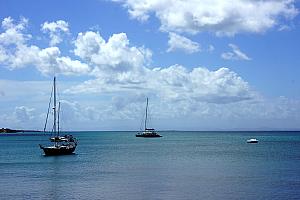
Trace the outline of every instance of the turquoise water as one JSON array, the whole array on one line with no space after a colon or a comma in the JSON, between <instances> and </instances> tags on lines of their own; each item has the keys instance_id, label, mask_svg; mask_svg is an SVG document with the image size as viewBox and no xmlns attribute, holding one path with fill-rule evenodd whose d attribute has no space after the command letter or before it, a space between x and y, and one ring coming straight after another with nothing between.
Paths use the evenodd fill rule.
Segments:
<instances>
[{"instance_id":1,"label":"turquoise water","mask_svg":"<svg viewBox=\"0 0 300 200\"><path fill-rule=\"evenodd\" d=\"M300 199L300 132L160 132L165 137L159 138L136 138L134 132L74 132L73 134L80 140L75 155L48 157L43 156L38 144L44 144L48 137L41 135L29 135L25 136L7 135L0 135L0 199L60 199L64 198L77 199L120 199L124 200L159 199L167 200L196 199ZM252 137L259 139L259 144L247 144L246 140Z\"/></svg>"}]
</instances>

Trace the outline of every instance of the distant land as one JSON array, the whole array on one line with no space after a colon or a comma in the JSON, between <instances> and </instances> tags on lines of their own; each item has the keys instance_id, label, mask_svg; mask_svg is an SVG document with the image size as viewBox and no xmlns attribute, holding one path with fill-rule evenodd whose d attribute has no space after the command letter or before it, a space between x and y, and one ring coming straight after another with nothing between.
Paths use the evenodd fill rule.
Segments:
<instances>
[{"instance_id":1,"label":"distant land","mask_svg":"<svg viewBox=\"0 0 300 200\"><path fill-rule=\"evenodd\" d=\"M168 132L286 132L284 131L291 132L300 132L300 128L289 128L291 129L285 128L255 128L257 129L251 128L240 128L236 129L204 129L200 130L194 129L189 130L173 129L167 130L169 129L162 129L157 131ZM0 128L0 134L3 133L19 133L36 132L34 133L44 132L44 131L36 130L28 130L18 129L4 128ZM107 132L126 132L128 131L133 132L137 132L140 130L73 130L70 132L83 132L81 131L88 132L102 131ZM48 131L46 131L46 132L50 132Z\"/></svg>"},{"instance_id":2,"label":"distant land","mask_svg":"<svg viewBox=\"0 0 300 200\"><path fill-rule=\"evenodd\" d=\"M26 132L40 132L42 131L34 130L25 130L15 129L17 130L13 129L5 128L1 128L0 131L0 133L11 133Z\"/></svg>"}]
</instances>

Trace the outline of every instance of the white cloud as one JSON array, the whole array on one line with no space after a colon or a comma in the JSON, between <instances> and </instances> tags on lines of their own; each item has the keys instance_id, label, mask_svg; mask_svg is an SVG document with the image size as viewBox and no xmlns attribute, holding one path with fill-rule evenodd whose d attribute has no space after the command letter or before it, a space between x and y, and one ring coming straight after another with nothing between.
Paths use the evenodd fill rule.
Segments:
<instances>
[{"instance_id":1,"label":"white cloud","mask_svg":"<svg viewBox=\"0 0 300 200\"><path fill-rule=\"evenodd\" d=\"M130 46L129 41L125 33L114 34L109 38L107 42L103 39L98 32L89 31L85 33L79 33L77 38L74 42L76 48L74 50L74 54L94 65L98 68L102 70L108 70L112 72L117 71L125 72L133 69L137 70L148 63L150 61L152 54L150 50L143 47L138 47Z\"/></svg>"},{"instance_id":2,"label":"white cloud","mask_svg":"<svg viewBox=\"0 0 300 200\"><path fill-rule=\"evenodd\" d=\"M193 42L193 41L183 36L181 36L175 33L169 33L169 39L168 44L169 48L168 48L167 52L173 52L171 51L181 50L187 53L195 53L201 51L200 46L197 42Z\"/></svg>"},{"instance_id":3,"label":"white cloud","mask_svg":"<svg viewBox=\"0 0 300 200\"><path fill-rule=\"evenodd\" d=\"M138 84L141 80L146 69L148 69L144 67L150 63L152 54L150 50L143 47L138 47L130 45L130 43L125 33L113 34L106 42L101 36L98 32L89 31L84 33L79 33L77 38L74 42L75 46L74 53L89 64L93 69L90 75L95 77L102 82L114 84L118 84L127 82L129 84ZM93 81L87 81L86 84L94 84ZM86 88L90 91L94 90L94 88ZM121 87L126 87L126 84ZM105 87L101 89L106 90Z\"/></svg>"},{"instance_id":4,"label":"white cloud","mask_svg":"<svg viewBox=\"0 0 300 200\"><path fill-rule=\"evenodd\" d=\"M22 106L9 107L9 112L0 114L0 118L1 124L8 128L19 129L25 129L23 130L33 129L40 130L41 125L40 116L38 116L36 111L35 108L31 108L26 106Z\"/></svg>"},{"instance_id":5,"label":"white cloud","mask_svg":"<svg viewBox=\"0 0 300 200\"><path fill-rule=\"evenodd\" d=\"M0 34L0 63L12 69L21 68L28 66L35 66L41 73L46 74L50 74L54 72L54 69L57 73L70 74L84 74L89 73L90 69L88 65L80 62L79 60L73 60L69 57L60 56L62 55L58 47L50 47L41 49L37 46L33 45L28 45L27 42L32 36L24 33L28 20L22 17L20 23L14 23L14 20L9 17L2 20L2 25L4 32ZM52 29L55 30L56 28Z\"/></svg>"},{"instance_id":6,"label":"white cloud","mask_svg":"<svg viewBox=\"0 0 300 200\"><path fill-rule=\"evenodd\" d=\"M89 66L88 65L77 60L72 60L72 59L68 57L64 57L60 56L60 50L56 47L48 47L50 48L43 49L38 52L38 59L35 64L39 71L43 73L44 74L51 74L55 71L57 73L62 73L68 75L78 75L87 74L90 70Z\"/></svg>"},{"instance_id":7,"label":"white cloud","mask_svg":"<svg viewBox=\"0 0 300 200\"><path fill-rule=\"evenodd\" d=\"M41 25L41 30L45 33L49 33L50 39L51 39L49 44L51 45L49 46L54 46L58 44L62 41L62 34L66 33L67 35L69 32L69 27L68 23L62 20L59 20L55 22L45 22L45 23Z\"/></svg>"},{"instance_id":8,"label":"white cloud","mask_svg":"<svg viewBox=\"0 0 300 200\"><path fill-rule=\"evenodd\" d=\"M26 122L33 119L33 114L31 113L35 110L33 108L29 108L25 106L18 106L15 108L14 115L17 121L22 122Z\"/></svg>"},{"instance_id":9,"label":"white cloud","mask_svg":"<svg viewBox=\"0 0 300 200\"><path fill-rule=\"evenodd\" d=\"M36 57L36 53L38 50L38 48L34 46L27 46L26 43L32 36L24 33L28 22L28 20L24 18L21 18L19 23L15 23L11 17L6 17L2 22L2 27L4 30L4 32L0 33L0 63L8 65L11 69L16 68L24 65L31 64Z\"/></svg>"},{"instance_id":10,"label":"white cloud","mask_svg":"<svg viewBox=\"0 0 300 200\"><path fill-rule=\"evenodd\" d=\"M9 59L9 57L6 52L6 49L4 47L0 46L0 63L4 63L8 61L7 60Z\"/></svg>"},{"instance_id":11,"label":"white cloud","mask_svg":"<svg viewBox=\"0 0 300 200\"><path fill-rule=\"evenodd\" d=\"M226 60L251 60L251 58L250 58L244 53L239 49L239 47L233 44L229 44L228 46L233 50L230 52L226 52L221 54L221 57Z\"/></svg>"},{"instance_id":12,"label":"white cloud","mask_svg":"<svg viewBox=\"0 0 300 200\"><path fill-rule=\"evenodd\" d=\"M113 34L106 42L98 33L89 31L85 33L79 33L77 38L74 42L75 45L74 54L89 63L89 65L84 63L80 60L74 60L67 56L62 56L59 48L54 46L41 49L40 47L33 45L28 45L27 42L31 36L24 33L27 20L24 20L19 23L15 23L10 17L3 20L3 27L5 31L0 36L0 62L11 69L21 68L28 66L35 66L42 74L50 74L54 72L66 74L68 75L73 74L78 75L91 73L91 65L94 69L91 75L100 75L103 70L107 72L116 73L122 72L121 76L124 78L128 77L125 72L138 71L142 69L142 66L148 65L151 60L152 53L150 50L143 47L137 47L130 45L126 33ZM68 28L63 26L58 26L62 24L57 22L55 23L45 23L43 26L43 30L47 30L53 33L59 30L68 31Z\"/></svg>"},{"instance_id":13,"label":"white cloud","mask_svg":"<svg viewBox=\"0 0 300 200\"><path fill-rule=\"evenodd\" d=\"M235 102L252 99L254 95L245 81L235 73L226 68L221 68L216 71L209 71L208 69L199 67L195 68L191 71L184 67L179 65L175 65L167 68L156 68L152 70L145 68L144 70L144 74L139 74L140 76L132 73L120 74L119 76L111 75L110 77L106 76L106 79L102 78L97 78L93 80L89 80L82 84L72 88L67 92L74 93L93 93L102 92L115 93L124 91L137 93L137 92L155 96L168 101L173 101L194 99L194 100L219 104Z\"/></svg>"},{"instance_id":14,"label":"white cloud","mask_svg":"<svg viewBox=\"0 0 300 200\"><path fill-rule=\"evenodd\" d=\"M206 31L215 33L218 35L232 35L243 32L260 33L265 31L279 24L284 23L284 20L289 20L294 18L299 13L295 6L294 0L267 0L263 1L243 0L230 1L218 0L192 0L188 1L168 0L115 0L113 1L121 2L128 10L131 17L142 21L146 21L152 13L161 21L161 30L172 32L181 32L196 33Z\"/></svg>"},{"instance_id":15,"label":"white cloud","mask_svg":"<svg viewBox=\"0 0 300 200\"><path fill-rule=\"evenodd\" d=\"M7 45L21 45L31 38L31 35L22 33L22 31L26 29L28 23L28 19L21 17L19 23L17 24L15 24L13 19L10 17L6 17L8 18L4 18L2 22L2 28L6 31L0 34L0 44Z\"/></svg>"},{"instance_id":16,"label":"white cloud","mask_svg":"<svg viewBox=\"0 0 300 200\"><path fill-rule=\"evenodd\" d=\"M55 60L57 61L57 65L61 72L65 74L85 74L89 72L90 70L89 66L87 64L83 63L78 60L73 60L69 57L59 57Z\"/></svg>"},{"instance_id":17,"label":"white cloud","mask_svg":"<svg viewBox=\"0 0 300 200\"><path fill-rule=\"evenodd\" d=\"M240 77L235 73L227 68L221 68L215 71L209 71L208 69L199 67L189 71L182 66L174 65L174 66L156 71L158 74L159 79L156 84L157 86L160 85L164 89L160 92L162 97L166 98L183 99L194 99L199 101L215 103L228 103L245 100L252 99L253 95L247 83Z\"/></svg>"}]
</instances>

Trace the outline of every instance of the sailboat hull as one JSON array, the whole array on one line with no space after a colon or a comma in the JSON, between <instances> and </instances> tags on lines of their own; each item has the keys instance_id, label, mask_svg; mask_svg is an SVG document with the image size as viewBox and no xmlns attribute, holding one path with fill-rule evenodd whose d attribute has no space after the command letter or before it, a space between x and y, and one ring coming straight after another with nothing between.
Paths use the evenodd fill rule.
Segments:
<instances>
[{"instance_id":1,"label":"sailboat hull","mask_svg":"<svg viewBox=\"0 0 300 200\"><path fill-rule=\"evenodd\" d=\"M42 150L44 151L45 155L66 155L71 154L75 151L77 144L77 140L71 135L65 134L67 135L61 136L60 135L59 121L60 101L58 105L58 111L56 108L56 78L54 75L53 84L53 90L52 90L49 103L48 105L48 109L45 126L44 127L44 132L46 129L50 107L52 100L52 93L53 91L53 133L54 137L49 138L51 139L49 140L55 144L52 146L46 146L39 145Z\"/></svg>"},{"instance_id":2,"label":"sailboat hull","mask_svg":"<svg viewBox=\"0 0 300 200\"><path fill-rule=\"evenodd\" d=\"M73 154L74 150L75 152L76 146L68 147L70 146L61 146L55 147L57 146L44 147L40 145L40 148L44 150L45 155L49 156L60 155L66 155Z\"/></svg>"}]
</instances>

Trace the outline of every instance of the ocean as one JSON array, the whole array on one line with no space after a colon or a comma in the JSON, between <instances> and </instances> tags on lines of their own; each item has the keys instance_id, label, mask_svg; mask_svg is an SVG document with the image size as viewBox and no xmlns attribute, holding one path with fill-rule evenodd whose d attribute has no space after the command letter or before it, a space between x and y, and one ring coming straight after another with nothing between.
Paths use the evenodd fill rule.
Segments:
<instances>
[{"instance_id":1,"label":"ocean","mask_svg":"<svg viewBox=\"0 0 300 200\"><path fill-rule=\"evenodd\" d=\"M8 135L0 134L0 199L84 199L135 200L167 200L234 199L300 199L300 132L196 132L170 131L160 132L163 138L135 138L135 132L93 132L71 132L80 142L74 155L58 156L44 156L38 144L47 144L48 137L42 134ZM245 143L248 138L257 138L260 142L256 144Z\"/></svg>"}]
</instances>

